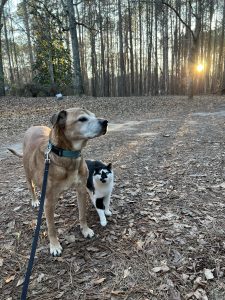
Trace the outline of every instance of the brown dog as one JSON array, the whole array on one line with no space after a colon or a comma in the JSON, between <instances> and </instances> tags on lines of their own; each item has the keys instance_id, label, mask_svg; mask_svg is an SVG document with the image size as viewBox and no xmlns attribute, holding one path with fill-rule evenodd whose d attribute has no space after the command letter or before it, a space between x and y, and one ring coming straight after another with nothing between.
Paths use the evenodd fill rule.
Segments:
<instances>
[{"instance_id":1,"label":"brown dog","mask_svg":"<svg viewBox=\"0 0 225 300\"><path fill-rule=\"evenodd\" d=\"M81 230L84 237L92 237L95 233L87 226L86 213L86 202L87 196L86 187L88 172L85 161L80 154L81 149L85 146L88 140L97 137L106 133L108 121L103 119L97 119L94 114L85 109L77 108L73 108L65 110L53 115L51 119L53 129L43 126L35 126L28 129L24 136L23 149L23 155L16 152L12 149L8 149L16 155L23 158L23 163L27 180L28 186L32 193L33 198L32 203L33 206L38 206L38 202L35 191L35 184L41 189L43 177L45 154L50 140L53 148L49 154L50 163L45 204L45 212L48 230L48 234L50 242L50 253L54 256L61 255L62 248L58 240L54 220L54 214L56 202L62 192L68 189L72 186L75 186L78 198L79 218ZM76 156L74 157L68 157L68 153Z\"/></svg>"}]
</instances>

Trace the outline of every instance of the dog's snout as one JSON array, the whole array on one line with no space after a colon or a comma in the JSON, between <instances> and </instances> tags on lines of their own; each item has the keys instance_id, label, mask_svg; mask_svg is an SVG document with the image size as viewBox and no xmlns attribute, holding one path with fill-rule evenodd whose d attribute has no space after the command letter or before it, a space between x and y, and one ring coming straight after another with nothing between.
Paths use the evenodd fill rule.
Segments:
<instances>
[{"instance_id":1,"label":"dog's snout","mask_svg":"<svg viewBox=\"0 0 225 300\"><path fill-rule=\"evenodd\" d=\"M99 130L101 130L100 134L102 135L106 134L107 130L108 120L104 119L98 119L99 123L101 127L101 129Z\"/></svg>"},{"instance_id":2,"label":"dog's snout","mask_svg":"<svg viewBox=\"0 0 225 300\"><path fill-rule=\"evenodd\" d=\"M107 120L103 120L103 126L106 127L107 127L108 123L108 121Z\"/></svg>"},{"instance_id":3,"label":"dog's snout","mask_svg":"<svg viewBox=\"0 0 225 300\"><path fill-rule=\"evenodd\" d=\"M108 120L102 119L99 120L101 124L104 128L106 128L108 124Z\"/></svg>"}]
</instances>

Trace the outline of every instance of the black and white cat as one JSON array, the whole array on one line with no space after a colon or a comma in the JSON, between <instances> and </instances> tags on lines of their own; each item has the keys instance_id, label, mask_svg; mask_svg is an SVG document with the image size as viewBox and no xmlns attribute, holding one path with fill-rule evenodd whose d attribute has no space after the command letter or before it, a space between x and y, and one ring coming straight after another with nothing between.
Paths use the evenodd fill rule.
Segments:
<instances>
[{"instance_id":1,"label":"black and white cat","mask_svg":"<svg viewBox=\"0 0 225 300\"><path fill-rule=\"evenodd\" d=\"M100 224L105 227L107 224L106 216L111 216L112 214L109 207L110 205L110 200L113 187L114 176L111 163L106 165L99 161L86 160L89 172L89 175L87 183L87 190L90 196L92 202L96 209L100 219Z\"/></svg>"}]
</instances>

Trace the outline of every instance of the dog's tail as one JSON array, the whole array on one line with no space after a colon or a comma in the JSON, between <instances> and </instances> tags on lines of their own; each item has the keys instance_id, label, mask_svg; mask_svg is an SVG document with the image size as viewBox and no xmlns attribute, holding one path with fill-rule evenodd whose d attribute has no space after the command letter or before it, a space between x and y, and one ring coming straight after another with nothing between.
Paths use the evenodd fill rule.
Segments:
<instances>
[{"instance_id":1,"label":"dog's tail","mask_svg":"<svg viewBox=\"0 0 225 300\"><path fill-rule=\"evenodd\" d=\"M7 148L9 151L20 158L23 158L23 154L19 153L14 150L10 148Z\"/></svg>"}]
</instances>

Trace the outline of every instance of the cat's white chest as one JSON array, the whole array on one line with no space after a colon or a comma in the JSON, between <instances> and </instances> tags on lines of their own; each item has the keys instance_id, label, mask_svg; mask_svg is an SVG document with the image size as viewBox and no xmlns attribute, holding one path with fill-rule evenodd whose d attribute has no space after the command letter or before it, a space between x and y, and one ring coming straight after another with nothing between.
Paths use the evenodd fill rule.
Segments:
<instances>
[{"instance_id":1,"label":"cat's white chest","mask_svg":"<svg viewBox=\"0 0 225 300\"><path fill-rule=\"evenodd\" d=\"M106 184L102 183L104 184L97 183L99 184L95 183L94 182L95 192L94 196L97 198L101 198L106 196L110 194L111 194L113 186L112 182Z\"/></svg>"}]
</instances>

